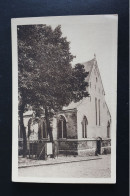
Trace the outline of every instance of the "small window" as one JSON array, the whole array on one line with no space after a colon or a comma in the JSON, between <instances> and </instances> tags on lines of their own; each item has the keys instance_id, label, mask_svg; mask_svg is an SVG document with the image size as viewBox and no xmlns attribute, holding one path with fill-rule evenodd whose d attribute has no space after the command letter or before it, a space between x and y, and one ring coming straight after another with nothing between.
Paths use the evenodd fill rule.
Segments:
<instances>
[{"instance_id":1,"label":"small window","mask_svg":"<svg viewBox=\"0 0 130 196\"><path fill-rule=\"evenodd\" d=\"M87 138L87 128L88 122L86 116L84 116L82 122L82 138Z\"/></svg>"},{"instance_id":2,"label":"small window","mask_svg":"<svg viewBox=\"0 0 130 196\"><path fill-rule=\"evenodd\" d=\"M95 98L95 110L96 122L96 126L97 124L97 98Z\"/></svg>"},{"instance_id":3,"label":"small window","mask_svg":"<svg viewBox=\"0 0 130 196\"><path fill-rule=\"evenodd\" d=\"M96 78L96 82L98 82L97 76Z\"/></svg>"},{"instance_id":4,"label":"small window","mask_svg":"<svg viewBox=\"0 0 130 196\"><path fill-rule=\"evenodd\" d=\"M45 121L43 121L42 128L42 138L47 138L47 134L46 125Z\"/></svg>"},{"instance_id":5,"label":"small window","mask_svg":"<svg viewBox=\"0 0 130 196\"><path fill-rule=\"evenodd\" d=\"M108 120L107 129L107 138L110 138L110 122Z\"/></svg>"},{"instance_id":6,"label":"small window","mask_svg":"<svg viewBox=\"0 0 130 196\"><path fill-rule=\"evenodd\" d=\"M101 121L100 116L100 98L98 101L99 114L99 127L100 125L100 119Z\"/></svg>"},{"instance_id":7,"label":"small window","mask_svg":"<svg viewBox=\"0 0 130 196\"><path fill-rule=\"evenodd\" d=\"M90 83L90 89L91 87L91 81Z\"/></svg>"},{"instance_id":8,"label":"small window","mask_svg":"<svg viewBox=\"0 0 130 196\"><path fill-rule=\"evenodd\" d=\"M61 115L59 120L58 123L58 138L67 138L67 134L66 123L65 117Z\"/></svg>"}]
</instances>

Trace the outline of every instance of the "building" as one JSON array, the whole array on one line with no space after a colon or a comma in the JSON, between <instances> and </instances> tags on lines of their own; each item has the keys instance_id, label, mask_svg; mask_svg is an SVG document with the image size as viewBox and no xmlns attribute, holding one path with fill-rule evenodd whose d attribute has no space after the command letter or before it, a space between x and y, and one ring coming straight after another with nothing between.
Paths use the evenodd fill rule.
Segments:
<instances>
[{"instance_id":1,"label":"building","mask_svg":"<svg viewBox=\"0 0 130 196\"><path fill-rule=\"evenodd\" d=\"M59 153L68 155L69 154L85 156L88 155L102 154L106 154L111 152L111 138L110 140L111 134L110 132L111 128L111 116L107 105L105 99L105 93L97 62L95 55L93 59L87 62L83 63L86 71L90 73L89 74L86 79L89 85L86 90L89 92L90 96L84 99L77 103L72 102L68 107L63 107L63 110L57 113L54 117L51 123L52 123L53 138L56 145ZM37 125L32 125L32 130L29 138L33 141L38 140L47 141L48 139L46 128L46 125L44 117L42 117Z\"/></svg>"},{"instance_id":2,"label":"building","mask_svg":"<svg viewBox=\"0 0 130 196\"><path fill-rule=\"evenodd\" d=\"M59 147L59 152L64 153L70 154L85 155L106 154L111 152L111 141L110 137L111 121L111 116L107 105L105 99L105 93L102 81L97 63L95 55L93 59L84 63L85 70L90 73L86 79L89 84L88 89L90 96L84 99L77 103L72 102L68 107L64 107L63 110L56 115L54 122L53 130L54 134L54 139L58 141Z\"/></svg>"}]
</instances>

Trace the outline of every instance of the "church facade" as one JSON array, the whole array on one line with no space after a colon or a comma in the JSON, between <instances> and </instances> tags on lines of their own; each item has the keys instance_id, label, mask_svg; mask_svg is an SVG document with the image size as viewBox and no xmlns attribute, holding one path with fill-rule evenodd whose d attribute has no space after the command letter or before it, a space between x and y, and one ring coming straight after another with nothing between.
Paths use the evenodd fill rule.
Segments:
<instances>
[{"instance_id":1,"label":"church facade","mask_svg":"<svg viewBox=\"0 0 130 196\"><path fill-rule=\"evenodd\" d=\"M56 115L53 125L54 139L58 141L59 147L59 151L62 153L72 154L85 155L106 154L111 152L111 132L110 134L111 127L111 115L105 100L105 93L102 82L97 62L95 58L87 62L83 63L86 71L90 73L89 74L86 79L89 85L87 91L89 92L90 96L84 99L77 103L71 103L68 107L64 107L63 110Z\"/></svg>"},{"instance_id":2,"label":"church facade","mask_svg":"<svg viewBox=\"0 0 130 196\"><path fill-rule=\"evenodd\" d=\"M105 93L97 62L96 57L88 62L83 63L85 69L89 74L86 79L89 85L87 88L90 96L84 99L77 103L72 102L69 106L65 107L53 117L51 124L52 128L53 138L58 150L58 153L62 154L71 155L76 155L83 156L99 154L106 154L111 153L111 115L105 100ZM32 131L30 135L30 140L35 141L39 140L47 141L48 139L44 117L42 117L38 124L32 125Z\"/></svg>"}]
</instances>

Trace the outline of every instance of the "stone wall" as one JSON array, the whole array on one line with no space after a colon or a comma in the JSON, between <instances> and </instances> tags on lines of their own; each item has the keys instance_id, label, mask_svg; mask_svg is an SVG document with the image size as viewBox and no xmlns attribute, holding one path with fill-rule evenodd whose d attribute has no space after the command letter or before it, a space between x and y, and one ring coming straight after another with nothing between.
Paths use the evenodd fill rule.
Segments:
<instances>
[{"instance_id":1,"label":"stone wall","mask_svg":"<svg viewBox=\"0 0 130 196\"><path fill-rule=\"evenodd\" d=\"M71 140L61 140L57 141L58 144L58 148L59 154L63 154L67 156L67 155L71 155L88 156L93 156L97 155L97 141L96 139L82 140L75 140L69 139ZM111 152L111 141L110 139L108 140L103 140L99 141L101 142L100 154L110 154Z\"/></svg>"}]
</instances>

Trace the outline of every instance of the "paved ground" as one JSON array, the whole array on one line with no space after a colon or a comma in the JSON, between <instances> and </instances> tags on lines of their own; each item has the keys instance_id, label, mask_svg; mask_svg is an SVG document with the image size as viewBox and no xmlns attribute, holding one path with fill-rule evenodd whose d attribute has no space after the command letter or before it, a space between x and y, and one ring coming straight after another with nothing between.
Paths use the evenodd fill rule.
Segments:
<instances>
[{"instance_id":1,"label":"paved ground","mask_svg":"<svg viewBox=\"0 0 130 196\"><path fill-rule=\"evenodd\" d=\"M97 159L101 159L101 157L99 156L88 156L84 157L76 156L61 156L57 157L55 159L51 158L48 157L47 160L41 160L31 159L27 158L19 157L18 163L18 167L21 168L36 166L43 165L48 165L59 164L68 163L75 162L84 161L88 161Z\"/></svg>"},{"instance_id":2,"label":"paved ground","mask_svg":"<svg viewBox=\"0 0 130 196\"><path fill-rule=\"evenodd\" d=\"M110 168L111 162L111 155L102 155L101 157L102 159L93 160L87 161L74 162L68 163L59 164L49 165L44 165L40 166L23 168L19 168L19 176L28 177L66 177L64 178L74 177L79 178L77 177L86 178L109 178L110 176L111 166Z\"/></svg>"}]
</instances>

